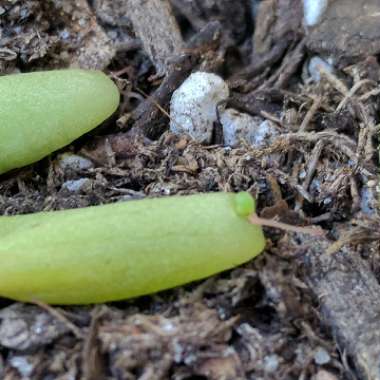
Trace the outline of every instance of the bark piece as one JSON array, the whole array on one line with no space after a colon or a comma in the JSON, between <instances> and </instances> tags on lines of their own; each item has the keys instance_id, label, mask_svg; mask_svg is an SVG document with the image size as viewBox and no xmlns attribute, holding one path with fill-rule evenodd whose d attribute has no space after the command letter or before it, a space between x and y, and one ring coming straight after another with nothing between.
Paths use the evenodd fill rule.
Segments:
<instances>
[{"instance_id":1,"label":"bark piece","mask_svg":"<svg viewBox=\"0 0 380 380\"><path fill-rule=\"evenodd\" d=\"M200 1L178 0L170 0L174 10L183 17L185 18L195 31L198 31L204 27L208 22L218 20L223 26L223 33L230 38L232 43L240 43L245 39L248 29L249 31L251 20L249 2L246 0L208 0Z\"/></svg>"},{"instance_id":2,"label":"bark piece","mask_svg":"<svg viewBox=\"0 0 380 380\"><path fill-rule=\"evenodd\" d=\"M136 34L142 41L145 50L156 68L158 76L166 73L168 69L167 63L168 59L179 54L183 47L183 42L178 25L173 15L170 4L168 0L128 0L128 16L131 20Z\"/></svg>"},{"instance_id":3,"label":"bark piece","mask_svg":"<svg viewBox=\"0 0 380 380\"><path fill-rule=\"evenodd\" d=\"M341 61L342 59L364 57L371 55L377 55L380 51L380 31L379 27L380 9L380 4L378 0L336 0L331 2L321 22L315 27L310 30L307 45L309 49L322 54L333 55Z\"/></svg>"},{"instance_id":4,"label":"bark piece","mask_svg":"<svg viewBox=\"0 0 380 380\"><path fill-rule=\"evenodd\" d=\"M257 21L253 38L254 43L253 60L266 54L276 45L283 41L287 41L288 44L302 37L303 33L301 25L303 10L301 0L270 0L266 1L263 1L258 5Z\"/></svg>"},{"instance_id":5,"label":"bark piece","mask_svg":"<svg viewBox=\"0 0 380 380\"><path fill-rule=\"evenodd\" d=\"M319 301L321 313L326 325L330 327L335 338L341 348L341 352L345 352L351 356L357 369L361 374L361 379L375 380L380 379L380 296L380 286L369 266L360 256L357 252L345 246L335 254L330 254L326 252L330 244L324 239L309 241L301 246L306 248L305 263L307 268L306 281Z\"/></svg>"},{"instance_id":6,"label":"bark piece","mask_svg":"<svg viewBox=\"0 0 380 380\"><path fill-rule=\"evenodd\" d=\"M237 92L232 92L229 100L227 106L249 114L254 115L260 116L262 111L265 111L269 113L274 114L282 109L284 98L284 96L282 92L276 89L266 89L268 90L255 91L245 94Z\"/></svg>"}]
</instances>

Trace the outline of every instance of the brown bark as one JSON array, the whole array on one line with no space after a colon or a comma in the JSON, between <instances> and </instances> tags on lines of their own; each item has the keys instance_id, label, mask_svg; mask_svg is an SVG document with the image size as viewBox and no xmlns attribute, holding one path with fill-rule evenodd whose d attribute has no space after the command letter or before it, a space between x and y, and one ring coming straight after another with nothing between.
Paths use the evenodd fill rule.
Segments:
<instances>
[{"instance_id":1,"label":"brown bark","mask_svg":"<svg viewBox=\"0 0 380 380\"><path fill-rule=\"evenodd\" d=\"M141 40L145 50L156 68L158 76L167 73L168 68L167 63L168 59L178 55L182 50L183 46L183 42L178 25L174 17L168 0L128 0L128 16L132 23L136 34Z\"/></svg>"},{"instance_id":2,"label":"brown bark","mask_svg":"<svg viewBox=\"0 0 380 380\"><path fill-rule=\"evenodd\" d=\"M305 254L305 260L307 271L306 280L319 302L321 315L326 325L330 328L335 339L339 344L341 351L350 355L363 380L380 380L380 286L366 261L361 258L357 251L344 246L338 253L330 254L326 252L330 244L325 240L319 239L308 242Z\"/></svg>"}]
</instances>

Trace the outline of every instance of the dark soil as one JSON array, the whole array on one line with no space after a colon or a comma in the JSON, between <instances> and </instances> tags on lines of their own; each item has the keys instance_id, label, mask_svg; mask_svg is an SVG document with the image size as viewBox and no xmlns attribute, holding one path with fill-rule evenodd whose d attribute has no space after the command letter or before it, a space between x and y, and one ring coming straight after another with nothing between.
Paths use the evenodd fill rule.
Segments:
<instances>
[{"instance_id":1,"label":"dark soil","mask_svg":"<svg viewBox=\"0 0 380 380\"><path fill-rule=\"evenodd\" d=\"M380 220L378 204L378 141L380 68L376 48L373 43L370 57L359 47L352 58L338 56L339 66L334 73L324 72L319 82L310 81L307 71L308 60L313 54L313 41L303 27L301 1L269 1L259 9L261 23L256 25L248 1L171 1L187 46L188 62L173 56L172 61L182 65L181 74L168 72L166 78L156 77L154 68L133 33L125 2L120 0L66 1L0 1L0 73L5 74L74 66L102 69L114 79L122 94L122 101L116 115L92 132L60 151L33 165L0 177L0 215L10 215L81 207L133 199L205 192L247 190L258 198L258 215L298 226L321 226L327 235L320 239L266 227L267 248L264 253L248 264L198 283L130 301L90 307L56 307L16 303L5 299L0 301L0 379L226 379L378 379L378 341L374 333L378 326L377 288L380 277ZM270 120L281 132L275 142L261 151L245 145L233 149L217 144L203 147L186 136L176 136L167 132L169 119L156 105L167 108L171 93L190 72L204 66L228 79L232 92L229 106ZM86 169L62 166L62 153L74 153L90 159L94 165ZM200 43L191 39L203 28L216 20L210 27L220 30L217 44L202 33ZM86 185L74 192L67 188L68 181L86 179ZM367 329L372 336L362 335Z\"/></svg>"}]
</instances>

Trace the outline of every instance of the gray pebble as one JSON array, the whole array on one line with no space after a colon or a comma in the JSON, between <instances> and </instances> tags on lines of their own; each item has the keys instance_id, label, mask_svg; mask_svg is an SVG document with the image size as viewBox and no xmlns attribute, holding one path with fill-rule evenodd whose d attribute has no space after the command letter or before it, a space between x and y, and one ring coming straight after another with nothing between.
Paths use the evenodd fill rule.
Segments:
<instances>
[{"instance_id":1,"label":"gray pebble","mask_svg":"<svg viewBox=\"0 0 380 380\"><path fill-rule=\"evenodd\" d=\"M320 365L324 365L330 362L331 358L328 352L322 347L318 347L314 354L314 360L316 364Z\"/></svg>"},{"instance_id":2,"label":"gray pebble","mask_svg":"<svg viewBox=\"0 0 380 380\"><path fill-rule=\"evenodd\" d=\"M89 169L94 167L94 165L92 161L88 159L78 155L69 153L61 154L58 158L58 163L62 170L70 170L77 171Z\"/></svg>"},{"instance_id":3,"label":"gray pebble","mask_svg":"<svg viewBox=\"0 0 380 380\"><path fill-rule=\"evenodd\" d=\"M272 123L259 117L254 117L245 113L241 113L233 109L227 109L221 113L220 120L223 126L224 142L226 146L237 147L243 139L245 141L253 147L258 149L266 146L273 142L274 138L278 133Z\"/></svg>"}]
</instances>

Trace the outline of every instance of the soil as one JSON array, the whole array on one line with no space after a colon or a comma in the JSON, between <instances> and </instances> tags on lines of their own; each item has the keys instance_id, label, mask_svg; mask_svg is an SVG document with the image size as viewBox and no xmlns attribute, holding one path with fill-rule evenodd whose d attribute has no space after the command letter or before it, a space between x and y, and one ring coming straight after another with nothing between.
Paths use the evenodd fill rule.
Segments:
<instances>
[{"instance_id":1,"label":"soil","mask_svg":"<svg viewBox=\"0 0 380 380\"><path fill-rule=\"evenodd\" d=\"M380 379L380 330L378 314L380 310L380 216L378 204L378 150L380 77L378 32L368 15L362 15L363 30L358 17L351 30L360 38L352 38L346 28L334 28L335 23L349 22L353 14L339 8L344 1L336 0L319 25L308 30L302 23L302 1L272 0L262 2L216 0L198 1L172 0L171 5L184 40L184 54L171 56L165 72L158 75L129 19L127 2L107 0L36 1L2 0L0 4L0 72L6 74L75 66L102 69L113 79L120 89L122 100L117 113L92 132L39 162L0 177L0 215L11 215L81 207L135 199L206 192L247 190L256 196L259 216L298 226L320 226L325 234L321 237L264 227L267 243L265 252L247 264L200 282L130 301L83 307L53 307L42 304L26 304L0 299L0 379L140 379L212 379ZM177 136L169 133L168 104L172 93L191 72L199 69L212 71L227 79L231 90L229 106L268 120L281 132L275 142L257 150L245 144L233 149L222 146L217 126L213 145L203 146L185 136ZM322 71L320 81L309 80L308 63L311 56L324 53L336 61L335 71ZM91 160L93 164L84 168L62 165L62 153L76 154ZM74 191L67 186L68 181L84 180L85 185ZM376 2L372 1L370 11L377 15ZM343 48L350 41L350 50Z\"/></svg>"}]
</instances>

